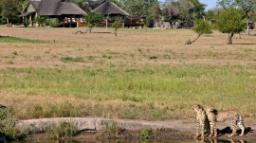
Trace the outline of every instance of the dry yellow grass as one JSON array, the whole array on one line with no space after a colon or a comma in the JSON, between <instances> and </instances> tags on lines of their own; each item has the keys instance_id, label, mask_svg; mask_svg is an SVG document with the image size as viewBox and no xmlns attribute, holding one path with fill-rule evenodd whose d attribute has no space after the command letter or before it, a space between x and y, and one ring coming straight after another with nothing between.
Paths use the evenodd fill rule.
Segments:
<instances>
[{"instance_id":1,"label":"dry yellow grass","mask_svg":"<svg viewBox=\"0 0 256 143\"><path fill-rule=\"evenodd\" d=\"M4 35L43 40L47 41L47 43L34 44L35 43L0 43L1 49L0 58L1 64L0 68L11 67L66 67L70 68L101 67L118 66L118 67L154 65L166 65L171 66L187 64L218 65L246 65L254 64L256 59L255 38L252 36L242 35L243 39L235 39L235 45L226 45L226 39L227 35L215 32L215 34L203 36L198 42L191 46L187 46L184 44L186 40L193 38L195 35L192 31L188 30L132 30L124 30L120 32L120 36L116 37L114 35L104 34L72 34L79 29L63 29L41 28L28 29L18 28L5 28L1 27L1 33ZM85 59L85 62L78 62L70 64L64 63L59 59L66 56L69 57L80 57ZM12 53L16 51L19 54L16 56ZM104 31L104 29L97 29L97 31ZM107 59L111 57L111 61Z\"/></svg>"},{"instance_id":2,"label":"dry yellow grass","mask_svg":"<svg viewBox=\"0 0 256 143\"><path fill-rule=\"evenodd\" d=\"M101 34L97 33L87 34L73 34L77 31L86 29L38 28L10 28L0 27L2 35L41 40L45 43L10 43L0 42L0 76L1 102L14 108L16 116L20 118L32 118L60 116L96 116L122 118L135 118L151 120L177 118L187 118L193 116L189 104L197 102L214 105L221 109L240 107L247 117L256 117L254 105L256 91L255 87L256 61L255 37L243 34L242 39L236 38L233 45L226 45L227 35L216 32L210 35L205 35L193 45L186 47L185 42L196 35L190 30L126 30L120 30L118 38L111 34ZM104 31L104 29L96 29L96 31ZM144 114L145 110L148 114Z\"/></svg>"}]
</instances>

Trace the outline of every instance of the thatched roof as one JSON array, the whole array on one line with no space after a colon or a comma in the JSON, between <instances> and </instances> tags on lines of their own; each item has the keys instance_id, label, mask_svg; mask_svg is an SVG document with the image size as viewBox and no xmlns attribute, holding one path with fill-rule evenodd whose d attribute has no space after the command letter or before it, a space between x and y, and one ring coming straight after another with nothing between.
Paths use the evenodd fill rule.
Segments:
<instances>
[{"instance_id":1,"label":"thatched roof","mask_svg":"<svg viewBox=\"0 0 256 143\"><path fill-rule=\"evenodd\" d=\"M124 10L116 5L116 4L107 0L105 0L103 3L94 9L93 8L93 12L94 12L104 15L118 15L127 16L130 14Z\"/></svg>"},{"instance_id":2,"label":"thatched roof","mask_svg":"<svg viewBox=\"0 0 256 143\"><path fill-rule=\"evenodd\" d=\"M71 2L63 0L30 0L30 7L33 6L34 11L30 8L26 13L22 14L22 16L26 16L36 12L38 15L39 16L53 16L70 15L78 15L83 16L81 15L86 15L86 12L84 11L78 6Z\"/></svg>"},{"instance_id":3,"label":"thatched roof","mask_svg":"<svg viewBox=\"0 0 256 143\"><path fill-rule=\"evenodd\" d=\"M105 2L105 0L95 0L97 1L93 0L87 0L88 4L92 10L93 9L94 9L101 5L101 4Z\"/></svg>"},{"instance_id":4,"label":"thatched roof","mask_svg":"<svg viewBox=\"0 0 256 143\"><path fill-rule=\"evenodd\" d=\"M34 9L38 10L39 6L41 2L41 0L32 0L28 2L30 2L30 3L34 8Z\"/></svg>"}]
</instances>

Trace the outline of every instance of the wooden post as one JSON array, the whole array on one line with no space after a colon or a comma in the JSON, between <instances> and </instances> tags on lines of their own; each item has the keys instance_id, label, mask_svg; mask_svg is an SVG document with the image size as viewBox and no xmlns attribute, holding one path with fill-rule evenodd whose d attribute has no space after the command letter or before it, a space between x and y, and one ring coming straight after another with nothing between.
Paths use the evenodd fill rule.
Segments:
<instances>
[{"instance_id":1,"label":"wooden post","mask_svg":"<svg viewBox=\"0 0 256 143\"><path fill-rule=\"evenodd\" d=\"M76 27L79 28L79 23L80 22L76 21Z\"/></svg>"},{"instance_id":2,"label":"wooden post","mask_svg":"<svg viewBox=\"0 0 256 143\"><path fill-rule=\"evenodd\" d=\"M35 27L40 27L42 25L39 25L38 20L37 16L38 18L38 16L36 12L35 17L36 20Z\"/></svg>"},{"instance_id":3,"label":"wooden post","mask_svg":"<svg viewBox=\"0 0 256 143\"><path fill-rule=\"evenodd\" d=\"M32 20L32 16L29 16L29 27L32 27L33 25Z\"/></svg>"},{"instance_id":4,"label":"wooden post","mask_svg":"<svg viewBox=\"0 0 256 143\"><path fill-rule=\"evenodd\" d=\"M108 23L109 15L108 13L106 20L106 32L108 32Z\"/></svg>"}]
</instances>

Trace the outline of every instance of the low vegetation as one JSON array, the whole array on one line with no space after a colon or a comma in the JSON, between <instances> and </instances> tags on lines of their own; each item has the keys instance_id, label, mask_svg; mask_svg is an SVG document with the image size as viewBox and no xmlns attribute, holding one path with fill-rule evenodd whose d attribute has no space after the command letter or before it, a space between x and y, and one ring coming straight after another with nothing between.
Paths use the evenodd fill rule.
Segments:
<instances>
[{"instance_id":1,"label":"low vegetation","mask_svg":"<svg viewBox=\"0 0 256 143\"><path fill-rule=\"evenodd\" d=\"M185 118L190 115L188 110L191 104L196 101L206 103L210 101L220 108L229 107L234 107L247 103L239 107L246 112L248 116L254 116L254 109L250 108L254 103L254 88L255 83L254 76L256 72L253 68L233 67L218 67L206 66L204 67L194 66L166 68L161 67L138 69L120 69L106 70L100 69L86 70L79 70L43 69L9 69L1 70L2 76L0 82L1 89L10 92L36 96L41 95L55 95L64 96L68 95L74 97L96 102L95 106L90 106L75 104L75 102L70 105L66 103L50 106L46 104L41 107L34 107L33 115L26 111L22 116L31 118L39 116L35 111L40 111L40 117L59 116L71 116L76 114L79 116L104 116L104 112L108 112L113 116L117 116L120 118L156 120L156 119L181 118ZM104 103L111 102L116 100L121 102L104 108ZM119 104L123 104L122 108L119 108ZM148 115L143 115L146 110ZM246 96L246 98L239 98Z\"/></svg>"},{"instance_id":2,"label":"low vegetation","mask_svg":"<svg viewBox=\"0 0 256 143\"><path fill-rule=\"evenodd\" d=\"M40 40L36 40L24 38L13 37L9 36L0 36L0 42L13 43L42 43L44 42Z\"/></svg>"},{"instance_id":3,"label":"low vegetation","mask_svg":"<svg viewBox=\"0 0 256 143\"><path fill-rule=\"evenodd\" d=\"M153 133L151 129L142 129L139 134L139 137L142 142L146 142L149 141Z\"/></svg>"},{"instance_id":4,"label":"low vegetation","mask_svg":"<svg viewBox=\"0 0 256 143\"><path fill-rule=\"evenodd\" d=\"M59 140L72 137L77 133L77 126L75 124L69 123L62 123L59 125L54 125L47 128L46 131L48 135L48 136L50 139Z\"/></svg>"},{"instance_id":5,"label":"low vegetation","mask_svg":"<svg viewBox=\"0 0 256 143\"><path fill-rule=\"evenodd\" d=\"M62 61L65 63L79 62L84 62L84 59L81 57L62 57L61 60Z\"/></svg>"},{"instance_id":6,"label":"low vegetation","mask_svg":"<svg viewBox=\"0 0 256 143\"><path fill-rule=\"evenodd\" d=\"M114 32L115 36L118 36L118 32L117 34L118 28L119 30L122 26L122 23L119 21L115 21L112 25L113 29L114 27Z\"/></svg>"},{"instance_id":7,"label":"low vegetation","mask_svg":"<svg viewBox=\"0 0 256 143\"><path fill-rule=\"evenodd\" d=\"M255 103L255 57L256 51L253 44L253 36L242 35L246 38L236 40L236 44L231 46L225 44L226 35L215 31L210 35L204 35L194 44L189 48L184 44L186 39L191 37L195 34L190 30L127 30L121 29L118 38L104 34L69 35L73 29L28 29L18 28L13 31L8 28L2 28L2 32L19 37L26 31L28 37L34 38L35 33L41 33L37 38L47 41L55 39L55 43L40 44L36 43L0 43L2 50L0 57L1 64L0 73L0 92L1 103L13 108L13 114L16 119L24 119L50 117L100 117L130 119L161 120L192 118L191 104L198 103L215 106L221 110L239 107L246 118L256 118L255 109L251 108ZM95 31L103 29L95 29Z\"/></svg>"},{"instance_id":8,"label":"low vegetation","mask_svg":"<svg viewBox=\"0 0 256 143\"><path fill-rule=\"evenodd\" d=\"M28 132L24 130L22 131L17 129L16 127L16 123L17 121L13 115L13 110L9 108L1 108L0 111L0 127L1 125L0 132L0 138L7 141L20 140L24 139L28 133Z\"/></svg>"}]
</instances>

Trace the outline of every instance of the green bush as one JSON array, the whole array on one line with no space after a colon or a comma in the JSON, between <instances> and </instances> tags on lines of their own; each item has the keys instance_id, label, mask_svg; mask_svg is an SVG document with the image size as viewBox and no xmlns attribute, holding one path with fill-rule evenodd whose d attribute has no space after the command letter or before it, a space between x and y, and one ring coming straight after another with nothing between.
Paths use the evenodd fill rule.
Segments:
<instances>
[{"instance_id":1,"label":"green bush","mask_svg":"<svg viewBox=\"0 0 256 143\"><path fill-rule=\"evenodd\" d=\"M37 16L35 20L36 24L37 22L40 27L44 25L46 22L46 17L38 16Z\"/></svg>"},{"instance_id":2,"label":"green bush","mask_svg":"<svg viewBox=\"0 0 256 143\"><path fill-rule=\"evenodd\" d=\"M85 17L85 19L89 28L89 32L91 33L93 27L94 27L100 22L103 20L103 16L99 14L92 12L88 13Z\"/></svg>"},{"instance_id":3,"label":"green bush","mask_svg":"<svg viewBox=\"0 0 256 143\"><path fill-rule=\"evenodd\" d=\"M23 22L24 27L28 27L29 25L30 24L28 19L26 17Z\"/></svg>"},{"instance_id":4,"label":"green bush","mask_svg":"<svg viewBox=\"0 0 256 143\"><path fill-rule=\"evenodd\" d=\"M119 30L122 26L122 23L119 21L115 21L112 25L113 29L114 27L114 33L116 37L117 35L118 28Z\"/></svg>"},{"instance_id":5,"label":"green bush","mask_svg":"<svg viewBox=\"0 0 256 143\"><path fill-rule=\"evenodd\" d=\"M72 57L66 56L68 57L61 57L61 59L60 60L65 63L81 63L86 61L81 57Z\"/></svg>"},{"instance_id":6,"label":"green bush","mask_svg":"<svg viewBox=\"0 0 256 143\"><path fill-rule=\"evenodd\" d=\"M152 130L150 129L142 129L139 134L140 140L142 141L146 141L150 140L150 139L152 135Z\"/></svg>"},{"instance_id":7,"label":"green bush","mask_svg":"<svg viewBox=\"0 0 256 143\"><path fill-rule=\"evenodd\" d=\"M47 21L45 22L47 26L53 27L57 27L59 24L60 23L58 19L56 18L50 18L45 20Z\"/></svg>"},{"instance_id":8,"label":"green bush","mask_svg":"<svg viewBox=\"0 0 256 143\"><path fill-rule=\"evenodd\" d=\"M7 119L9 111L6 109L1 109L0 107L0 119L1 121Z\"/></svg>"},{"instance_id":9,"label":"green bush","mask_svg":"<svg viewBox=\"0 0 256 143\"><path fill-rule=\"evenodd\" d=\"M0 132L1 136L5 138L5 139L9 141L10 140L16 140L23 139L27 134L27 132L25 130L23 131L18 130L16 127L16 120L12 115L12 110L7 108L1 108L0 111Z\"/></svg>"}]
</instances>

